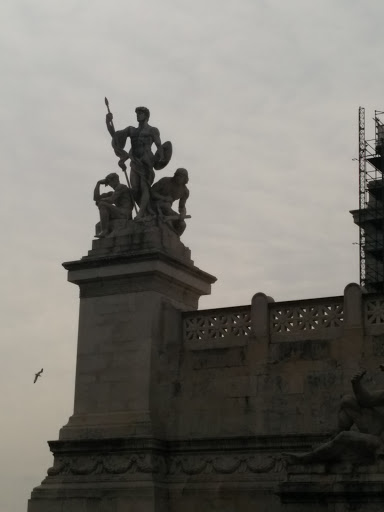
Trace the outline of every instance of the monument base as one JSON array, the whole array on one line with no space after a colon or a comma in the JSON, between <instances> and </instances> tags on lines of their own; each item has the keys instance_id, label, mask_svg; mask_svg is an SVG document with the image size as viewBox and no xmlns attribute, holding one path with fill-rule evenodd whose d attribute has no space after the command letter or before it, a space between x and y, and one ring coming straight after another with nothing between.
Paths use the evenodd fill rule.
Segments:
<instances>
[{"instance_id":1,"label":"monument base","mask_svg":"<svg viewBox=\"0 0 384 512\"><path fill-rule=\"evenodd\" d=\"M166 440L122 438L52 441L48 444L54 455L54 462L42 484L34 489L29 503L28 512L196 512L196 510L222 512L280 512L279 500L272 491L282 475L282 462L279 453L283 444L291 444L288 439L277 439L270 443L264 438L242 438Z\"/></svg>"},{"instance_id":2,"label":"monument base","mask_svg":"<svg viewBox=\"0 0 384 512\"><path fill-rule=\"evenodd\" d=\"M164 512L168 511L166 491L162 480L165 470L160 444L152 440L115 439L66 441L51 441L49 445L54 455L54 464L48 471L48 475L39 487L33 490L28 506L28 512L155 512Z\"/></svg>"},{"instance_id":3,"label":"monument base","mask_svg":"<svg viewBox=\"0 0 384 512\"><path fill-rule=\"evenodd\" d=\"M176 363L182 350L182 312L197 309L199 297L209 293L216 278L198 269L191 259L189 250L167 224L113 221L111 235L93 241L92 250L82 259L65 263L69 281L79 286L80 304L74 411L67 424L61 428L59 440L48 442L54 457L54 462L42 484L33 490L27 512L169 512L167 445L169 416L176 413L170 402L175 394L178 368Z\"/></svg>"},{"instance_id":4,"label":"monument base","mask_svg":"<svg viewBox=\"0 0 384 512\"><path fill-rule=\"evenodd\" d=\"M134 220L129 220L119 219L111 221L111 232L105 237L93 240L92 244L92 248L84 259L91 257L103 257L143 251L147 251L160 250L189 264L193 264L190 249L184 245L171 225L161 222L156 218L151 218L150 220L141 222ZM99 222L96 226L96 234L100 231Z\"/></svg>"},{"instance_id":5,"label":"monument base","mask_svg":"<svg viewBox=\"0 0 384 512\"><path fill-rule=\"evenodd\" d=\"M311 512L315 510L319 512L348 512L352 510L356 512L378 512L384 510L384 460L378 463L369 465L337 464L330 466L324 464L302 465L293 465L288 467L287 480L281 483L279 487L279 493L283 506L282 511L287 512Z\"/></svg>"}]
</instances>

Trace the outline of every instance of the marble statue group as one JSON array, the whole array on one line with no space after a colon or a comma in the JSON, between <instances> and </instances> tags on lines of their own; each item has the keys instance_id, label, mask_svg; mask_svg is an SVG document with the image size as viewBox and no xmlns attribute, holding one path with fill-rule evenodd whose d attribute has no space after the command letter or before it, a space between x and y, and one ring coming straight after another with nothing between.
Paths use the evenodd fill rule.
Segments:
<instances>
[{"instance_id":1,"label":"marble statue group","mask_svg":"<svg viewBox=\"0 0 384 512\"><path fill-rule=\"evenodd\" d=\"M146 223L154 221L164 223L179 236L183 233L186 227L185 219L189 217L186 211L186 204L189 194L187 186L189 179L187 170L183 168L178 168L172 177L164 177L154 183L155 171L163 169L170 161L172 154L172 145L169 141L162 144L159 130L148 123L150 115L149 110L145 107L137 107L136 112L138 127L130 126L121 130L115 130L112 114L109 109L108 99L106 103L108 110L106 117L107 128L112 138L112 148L119 159L118 164L125 175L127 184L121 183L119 175L113 172L97 182L94 192L94 200L99 210L100 218L99 228L96 237L101 238L108 236L111 231L113 221L118 219ZM110 187L112 191L101 193L100 189L101 185ZM173 211L172 204L178 200L178 211ZM130 175L128 178L126 163L130 159ZM129 138L131 146L127 152L125 147ZM153 144L156 148L156 153L152 151Z\"/></svg>"}]
</instances>

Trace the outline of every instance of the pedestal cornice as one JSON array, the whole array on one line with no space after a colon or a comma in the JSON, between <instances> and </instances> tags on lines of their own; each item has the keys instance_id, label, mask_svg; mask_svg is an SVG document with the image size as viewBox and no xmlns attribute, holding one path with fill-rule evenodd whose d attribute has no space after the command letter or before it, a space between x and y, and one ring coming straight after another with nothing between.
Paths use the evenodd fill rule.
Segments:
<instances>
[{"instance_id":1,"label":"pedestal cornice","mask_svg":"<svg viewBox=\"0 0 384 512\"><path fill-rule=\"evenodd\" d=\"M215 277L201 270L192 264L188 264L160 251L145 251L128 254L115 255L100 257L85 257L80 260L63 263L64 268L68 270L68 280L80 286L81 297L96 296L107 294L125 293L127 291L150 289L163 292L166 290L171 293L172 287L181 288L188 291L197 296L209 294L211 290L211 284L217 281Z\"/></svg>"}]
</instances>

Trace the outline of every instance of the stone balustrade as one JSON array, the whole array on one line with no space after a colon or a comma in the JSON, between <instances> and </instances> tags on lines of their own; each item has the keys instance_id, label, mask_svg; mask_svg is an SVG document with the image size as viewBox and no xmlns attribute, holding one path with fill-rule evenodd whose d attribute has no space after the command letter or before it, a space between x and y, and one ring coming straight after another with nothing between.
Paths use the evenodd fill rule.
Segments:
<instances>
[{"instance_id":1,"label":"stone balustrade","mask_svg":"<svg viewBox=\"0 0 384 512\"><path fill-rule=\"evenodd\" d=\"M271 342L280 342L296 340L325 339L336 338L343 333L345 329L356 328L364 328L365 333L369 335L384 334L384 295L368 294L357 284L351 283L346 288L343 296L330 297L304 300L276 302L271 298L262 293L258 293L253 297L251 305L226 308L193 311L183 313L183 336L184 342L196 348L218 347L230 344L246 344L250 336L267 336Z\"/></svg>"},{"instance_id":2,"label":"stone balustrade","mask_svg":"<svg viewBox=\"0 0 384 512\"><path fill-rule=\"evenodd\" d=\"M287 339L318 338L331 337L335 337L343 327L344 319L344 296L339 297L329 297L320 299L316 299L271 303L269 309L269 325L271 341L283 341Z\"/></svg>"},{"instance_id":3,"label":"stone balustrade","mask_svg":"<svg viewBox=\"0 0 384 512\"><path fill-rule=\"evenodd\" d=\"M189 312L183 313L183 339L188 343L192 343L197 346L201 344L220 342L231 340L235 338L244 338L252 335L251 320L251 305L234 307Z\"/></svg>"},{"instance_id":4,"label":"stone balustrade","mask_svg":"<svg viewBox=\"0 0 384 512\"><path fill-rule=\"evenodd\" d=\"M364 297L364 323L365 329L367 334L382 334L384 331L384 295L379 295L369 294Z\"/></svg>"}]
</instances>

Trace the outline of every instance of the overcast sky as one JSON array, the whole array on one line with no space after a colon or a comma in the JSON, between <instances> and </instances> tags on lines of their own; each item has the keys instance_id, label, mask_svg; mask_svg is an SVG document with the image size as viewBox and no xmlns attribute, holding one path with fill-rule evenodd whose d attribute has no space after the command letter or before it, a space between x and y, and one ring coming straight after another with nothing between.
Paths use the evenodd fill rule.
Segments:
<instances>
[{"instance_id":1,"label":"overcast sky","mask_svg":"<svg viewBox=\"0 0 384 512\"><path fill-rule=\"evenodd\" d=\"M105 125L104 95L109 98L117 129L135 123L134 107L144 105L151 109L151 124L160 129L162 140L172 140L174 153L171 164L156 177L171 175L178 166L186 167L190 174L189 224L183 238L197 266L218 277L211 296L201 300L201 308L249 304L253 294L262 290L277 301L341 295L346 284L358 281L358 231L348 211L358 207L357 142L357 114L359 105L366 106L368 130L372 135L374 109L384 109L383 29L384 3L378 0L112 0L4 0L0 3L1 103L2 230L1 301L1 425L0 512L25 512L31 489L40 483L52 461L46 441L57 438L59 429L72 413L78 313L78 289L67 282L61 262L81 258L90 247L98 214L91 196L96 181L117 168ZM32 385L33 373L44 366L43 379Z\"/></svg>"}]
</instances>

